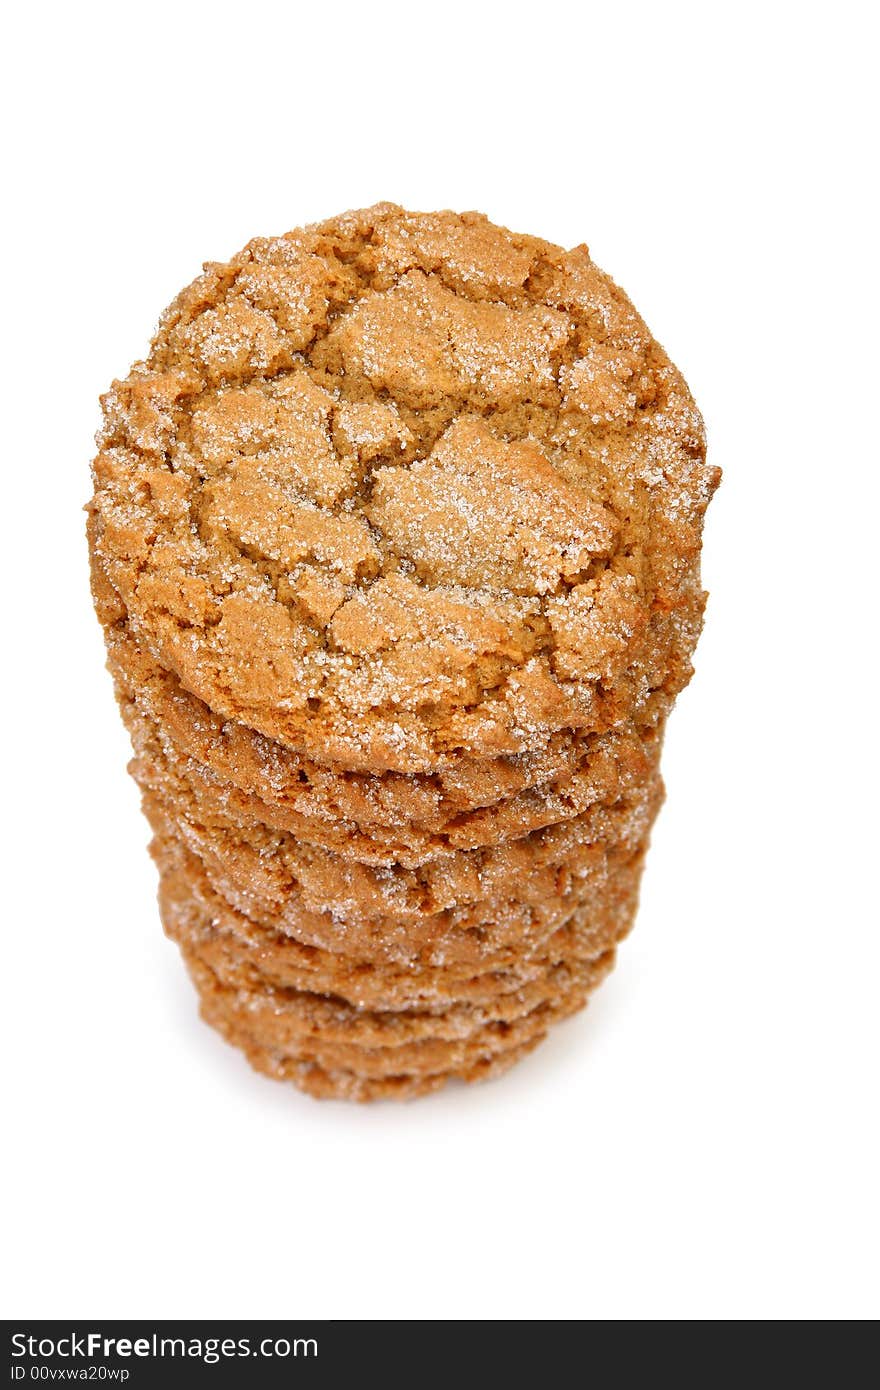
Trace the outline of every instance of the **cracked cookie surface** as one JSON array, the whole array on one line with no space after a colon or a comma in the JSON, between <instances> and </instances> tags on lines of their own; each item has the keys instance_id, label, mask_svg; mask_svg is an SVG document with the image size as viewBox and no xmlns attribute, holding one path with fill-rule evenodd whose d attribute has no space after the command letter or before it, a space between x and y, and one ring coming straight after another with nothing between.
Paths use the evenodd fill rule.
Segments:
<instances>
[{"instance_id":1,"label":"cracked cookie surface","mask_svg":"<svg viewBox=\"0 0 880 1390\"><path fill-rule=\"evenodd\" d=\"M702 516L718 476L705 465L702 424L685 385L628 301L580 247L570 252L494 226L478 214L413 214L381 205L276 238L254 240L226 265L211 265L165 312L148 358L106 394L92 506L92 547L125 609L135 640L211 709L295 750L363 772L428 768L457 750L485 759L539 750L555 730L604 728L603 691L644 658L660 615L685 666L700 623L699 546Z\"/></svg>"}]
</instances>

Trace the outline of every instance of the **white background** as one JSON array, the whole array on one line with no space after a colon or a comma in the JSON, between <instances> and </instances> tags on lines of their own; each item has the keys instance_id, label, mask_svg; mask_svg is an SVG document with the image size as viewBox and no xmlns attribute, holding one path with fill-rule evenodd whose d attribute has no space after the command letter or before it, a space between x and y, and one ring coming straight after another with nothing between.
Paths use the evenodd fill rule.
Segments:
<instances>
[{"instance_id":1,"label":"white background","mask_svg":"<svg viewBox=\"0 0 880 1390\"><path fill-rule=\"evenodd\" d=\"M877 1314L877 1006L880 965L876 887L877 226L868 194L874 179L870 5L468 4L18 5L7 19L3 128L9 142L2 312L4 367L4 1009L10 1121L3 1148L9 1316L301 1316L631 1319L864 1317ZM480 208L497 221L569 245L583 241L629 293L688 378L708 423L712 458L726 473L706 528L704 576L712 595L695 678L672 718L665 763L669 797L656 831L637 929L596 1001L505 1080L399 1107L317 1103L250 1073L243 1060L197 1021L194 996L154 909L155 876L88 594L83 518L99 393L143 351L160 309L211 258L224 259L248 240L383 198L422 208Z\"/></svg>"}]
</instances>

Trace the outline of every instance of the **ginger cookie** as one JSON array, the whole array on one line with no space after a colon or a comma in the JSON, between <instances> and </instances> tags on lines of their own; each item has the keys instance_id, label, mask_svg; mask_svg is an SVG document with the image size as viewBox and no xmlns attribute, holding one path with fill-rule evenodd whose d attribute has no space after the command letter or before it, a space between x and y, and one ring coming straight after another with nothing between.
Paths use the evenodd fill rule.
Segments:
<instances>
[{"instance_id":1,"label":"ginger cookie","mask_svg":"<svg viewBox=\"0 0 880 1390\"><path fill-rule=\"evenodd\" d=\"M106 394L92 508L97 557L126 607L137 643L217 712L300 751L363 771L429 770L440 755L460 747L482 757L530 751L560 728L591 730L601 719L599 690L634 663L654 613L674 614L697 594L700 524L718 475L706 466L702 423L684 383L622 292L591 261L585 247L569 251L507 232L476 215L416 214L381 205L279 237L256 239L227 264L210 266L165 312L147 358Z\"/></svg>"}]
</instances>

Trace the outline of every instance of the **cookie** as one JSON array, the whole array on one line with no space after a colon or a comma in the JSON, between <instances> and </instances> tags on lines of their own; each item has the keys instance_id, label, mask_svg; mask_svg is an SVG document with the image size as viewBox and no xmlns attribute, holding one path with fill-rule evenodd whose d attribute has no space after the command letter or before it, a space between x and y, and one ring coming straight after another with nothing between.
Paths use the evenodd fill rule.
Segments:
<instances>
[{"instance_id":1,"label":"cookie","mask_svg":"<svg viewBox=\"0 0 880 1390\"><path fill-rule=\"evenodd\" d=\"M466 914L444 915L438 921L407 927L378 922L367 928L349 929L331 914L312 913L287 907L282 919L262 914L246 899L230 902L201 861L181 840L168 833L156 835L151 849L164 883L172 881L176 909L190 897L198 908L208 912L216 930L229 936L229 953L245 964L255 960L263 972L319 971L325 991L361 1002L375 983L383 992L392 987L399 996L426 996L480 976L487 994L496 990L488 975L497 976L499 989L514 980L533 978L535 964L558 958L560 950L590 957L610 939L616 941L627 932L636 906L646 844L611 857L603 875L565 898L518 910L516 903L480 905L475 914L477 925L468 925Z\"/></svg>"},{"instance_id":2,"label":"cookie","mask_svg":"<svg viewBox=\"0 0 880 1390\"><path fill-rule=\"evenodd\" d=\"M232 905L272 927L317 947L345 954L374 952L395 960L409 960L429 949L457 959L459 951L488 950L537 940L600 886L615 863L624 861L645 845L662 793L656 777L614 806L594 809L585 816L487 850L462 852L412 870L359 864L258 827L243 827L216 817L212 822L199 808L173 799L159 781L145 789L144 808L158 838L178 838L198 857L215 889Z\"/></svg>"},{"instance_id":3,"label":"cookie","mask_svg":"<svg viewBox=\"0 0 880 1390\"><path fill-rule=\"evenodd\" d=\"M180 949L192 973L221 1000L229 1015L242 1019L255 1037L275 1046L320 1049L324 1065L348 1067L353 1058L338 1050L347 1047L387 1053L394 1066L403 1059L402 1048L417 1045L421 1048L420 1070L427 1062L428 1045L483 1045L495 1051L495 1041L507 1039L515 1028L531 1028L534 1014L544 1017L547 1009L572 994L581 997L592 974L592 961L557 962L529 985L496 997L488 1003L456 1002L441 1010L422 1010L412 1007L405 1010L378 1011L352 1007L338 998L271 984L256 974L246 986L235 976L226 979L195 947L183 944ZM445 1061L452 1054L435 1051L433 1059ZM419 1053L411 1053L410 1061L419 1061Z\"/></svg>"},{"instance_id":4,"label":"cookie","mask_svg":"<svg viewBox=\"0 0 880 1390\"><path fill-rule=\"evenodd\" d=\"M149 781L158 762L179 785L185 783L207 814L221 814L244 824L257 824L292 833L300 841L359 862L410 867L445 858L454 852L500 844L585 813L592 806L613 800L650 776L660 756L661 738L653 730L641 736L628 726L602 738L585 739L579 760L568 772L488 804L467 808L463 795L444 821L436 787L412 784L392 801L387 789L352 788L343 774L333 789L328 778L299 781L274 797L271 783L254 776L249 792L221 778L212 768L183 752L166 727L155 723L138 701L127 699L120 690L120 708L136 749L136 774ZM406 805L425 814L421 822L404 816Z\"/></svg>"},{"instance_id":5,"label":"cookie","mask_svg":"<svg viewBox=\"0 0 880 1390\"><path fill-rule=\"evenodd\" d=\"M446 1072L416 1075L408 1074L378 1078L367 1078L354 1071L337 1069L328 1071L313 1062L306 1062L255 1042L247 1032L223 1018L215 1018L207 1007L202 1006L202 1016L230 1043L242 1051L253 1069L275 1080L292 1082L298 1089L317 1099L353 1100L360 1102L415 1099L441 1089L451 1081L480 1082L501 1076L537 1046L542 1039L538 1036L526 1044L460 1069L452 1075Z\"/></svg>"},{"instance_id":6,"label":"cookie","mask_svg":"<svg viewBox=\"0 0 880 1390\"><path fill-rule=\"evenodd\" d=\"M115 680L122 712L137 745L140 729L150 728L170 757L179 752L200 765L197 776L209 771L229 795L242 791L256 797L255 814L292 830L303 839L364 858L379 844L386 858L403 861L447 844L464 847L490 843L575 813L608 794L617 763L622 781L636 775L659 755L665 709L655 705L655 720L646 726L622 725L605 738L558 735L541 754L488 761L461 758L456 765L428 777L417 774L373 776L354 774L306 760L232 721L223 721L141 653L121 622L108 631L108 664Z\"/></svg>"},{"instance_id":7,"label":"cookie","mask_svg":"<svg viewBox=\"0 0 880 1390\"><path fill-rule=\"evenodd\" d=\"M232 904L240 904L251 914L293 934L304 915L330 914L350 946L362 929L374 950L376 937L402 935L413 948L421 941L440 941L451 931L484 930L484 940L489 936L488 923L517 917L516 908L523 908L523 924L551 904L555 913L577 904L603 884L614 864L627 858L643 845L659 795L653 790L651 807L641 804L627 822L627 837L611 845L575 843L518 844L520 861L529 868L503 882L501 861L487 865L484 877L475 866L468 877L466 866L449 866L449 882L443 870L409 884L399 879L362 882L352 874L334 878L334 866L308 859L298 868L295 853L289 853L271 836L264 856L229 831L206 835L200 828L168 811L154 796L144 801L149 821L158 834L179 837L200 860L216 889ZM457 895L453 882L465 883L470 876L474 880Z\"/></svg>"},{"instance_id":8,"label":"cookie","mask_svg":"<svg viewBox=\"0 0 880 1390\"><path fill-rule=\"evenodd\" d=\"M427 1037L387 1046L331 1041L326 1037L327 1019L316 1019L313 1029L299 1013L299 1000L287 999L283 1005L263 989L251 996L224 990L210 971L204 969L196 958L186 959L187 968L199 992L202 1016L215 1027L235 1029L258 1045L303 1062L318 1064L322 1069L355 1071L368 1080L407 1074L460 1074L476 1065L545 1037L550 1025L583 1008L594 979L555 993L551 1001L510 1022L487 1023L476 1027L471 1036L454 1039ZM601 975L606 973L606 962L602 962Z\"/></svg>"},{"instance_id":9,"label":"cookie","mask_svg":"<svg viewBox=\"0 0 880 1390\"><path fill-rule=\"evenodd\" d=\"M582 1007L591 989L606 975L614 961L611 950L573 969L563 966L533 991L530 999L513 996L491 1016L481 1009L467 1011L467 1005L440 1015L411 1012L402 1015L370 1014L294 990L277 991L263 986L253 991L227 987L194 951L184 950L187 967L199 992L203 1017L232 1041L248 1050L256 1048L285 1061L288 1078L296 1080L302 1069L316 1067L321 1072L354 1074L367 1082L443 1075L472 1079L509 1053L519 1056L544 1037L550 1025Z\"/></svg>"},{"instance_id":10,"label":"cookie","mask_svg":"<svg viewBox=\"0 0 880 1390\"><path fill-rule=\"evenodd\" d=\"M191 975L199 990L204 1018L235 1042L258 1047L286 1059L292 1080L301 1074L289 1065L316 1067L322 1072L346 1071L370 1081L401 1076L469 1075L476 1066L484 1070L497 1057L538 1042L552 1022L583 1006L590 988L607 972L613 958L612 942L595 942L588 956L577 949L577 936L571 933L557 956L546 959L529 982L475 1000L458 999L380 1011L348 1003L337 993L328 995L299 987L283 986L264 975L257 963L244 964L237 953L218 954L216 947L222 937L215 914L204 909L200 923L178 940ZM194 896L188 891L182 896L191 921Z\"/></svg>"},{"instance_id":11,"label":"cookie","mask_svg":"<svg viewBox=\"0 0 880 1390\"><path fill-rule=\"evenodd\" d=\"M594 802L584 812L491 845L468 849L447 848L414 864L377 865L315 845L252 814L236 815L221 797L215 797L197 781L190 782L181 769L154 744L140 743L130 768L146 797L174 824L200 858L221 862L244 887L278 904L293 895L312 908L347 904L355 917L428 915L468 903L515 892L522 901L536 901L563 890L571 879L589 873L607 848L637 843L647 833L659 803L660 780L653 768L644 778L631 781L613 801Z\"/></svg>"},{"instance_id":12,"label":"cookie","mask_svg":"<svg viewBox=\"0 0 880 1390\"><path fill-rule=\"evenodd\" d=\"M466 962L434 964L423 957L408 964L378 960L373 956L352 959L316 948L258 922L231 907L213 888L198 860L180 842L165 839L156 843L156 856L160 869L160 910L167 934L179 944L194 947L222 978L250 988L258 975L271 985L340 998L356 1007L382 1010L447 1009L456 1003L488 1004L502 996L529 986L562 959L592 959L623 939L630 928L636 907L643 855L618 866L589 906L576 912L539 947L530 950L524 943L504 960L484 956Z\"/></svg>"},{"instance_id":13,"label":"cookie","mask_svg":"<svg viewBox=\"0 0 880 1390\"><path fill-rule=\"evenodd\" d=\"M623 710L640 696L626 681L652 643L652 616L667 616L677 667L687 662L693 642L701 523L718 474L705 465L702 423L683 381L625 297L579 247L572 252L503 231L476 215L412 214L384 205L281 237L255 240L226 265L209 267L165 312L148 357L106 395L92 503L94 550L126 609L137 644L214 710L308 756L360 771L427 772L457 750L488 758L540 750L556 730L600 731L608 726L607 688Z\"/></svg>"}]
</instances>

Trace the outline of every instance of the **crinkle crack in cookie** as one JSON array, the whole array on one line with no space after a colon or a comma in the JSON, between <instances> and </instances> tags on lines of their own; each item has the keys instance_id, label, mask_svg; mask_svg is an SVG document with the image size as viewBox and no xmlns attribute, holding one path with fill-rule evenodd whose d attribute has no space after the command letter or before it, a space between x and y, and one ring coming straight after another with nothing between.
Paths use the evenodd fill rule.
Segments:
<instances>
[{"instance_id":1,"label":"crinkle crack in cookie","mask_svg":"<svg viewBox=\"0 0 880 1390\"><path fill-rule=\"evenodd\" d=\"M497 228L477 214L409 214L389 204L274 238L254 240L226 265L211 265L165 312L148 358L106 394L91 513L95 557L125 610L137 644L213 710L305 755L362 771L429 771L459 749L478 759L534 752L558 730L602 731L609 724L602 693L630 669L647 669L659 619L672 635L669 662L684 668L697 636L702 600L698 568L701 521L718 475L705 465L702 423L685 384L621 291L594 266L584 246L569 251Z\"/></svg>"}]
</instances>

